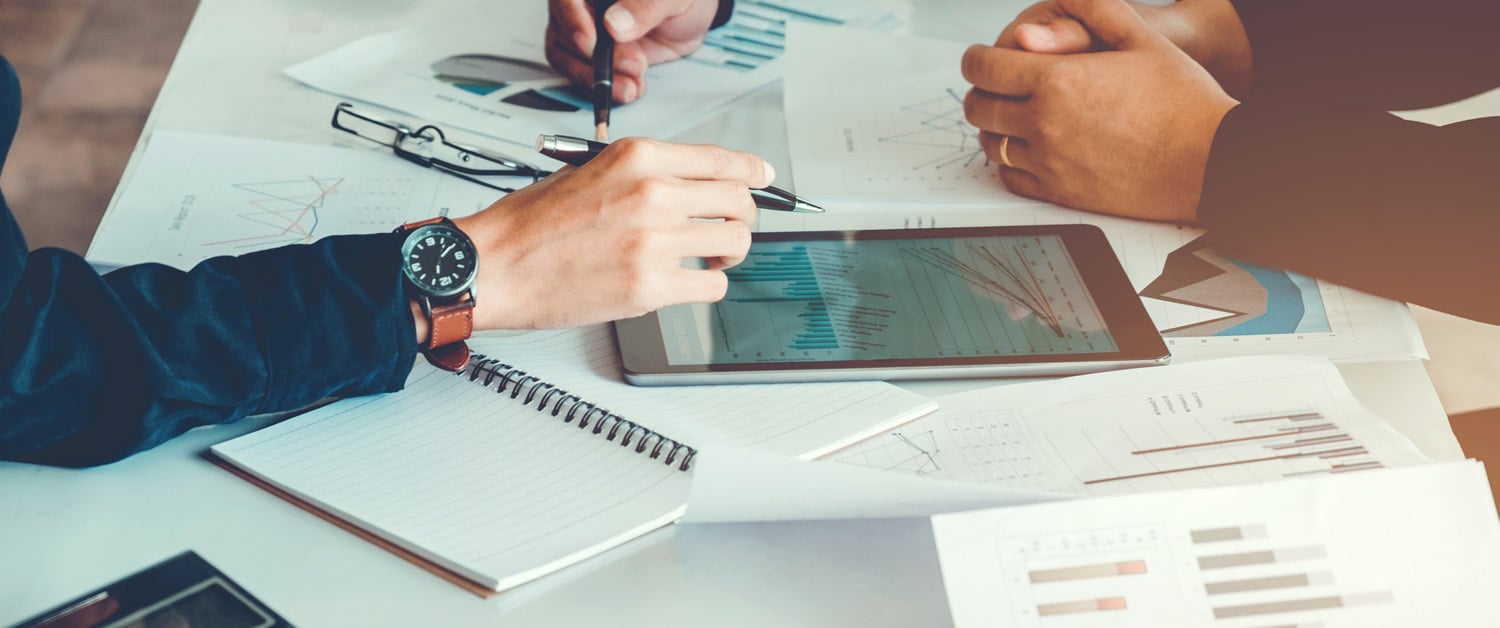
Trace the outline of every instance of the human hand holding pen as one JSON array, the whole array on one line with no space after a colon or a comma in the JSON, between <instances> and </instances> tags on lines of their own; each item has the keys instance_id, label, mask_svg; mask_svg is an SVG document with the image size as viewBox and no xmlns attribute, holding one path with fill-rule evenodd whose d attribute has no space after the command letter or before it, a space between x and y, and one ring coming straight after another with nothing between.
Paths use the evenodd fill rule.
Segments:
<instances>
[{"instance_id":1,"label":"human hand holding pen","mask_svg":"<svg viewBox=\"0 0 1500 628\"><path fill-rule=\"evenodd\" d=\"M475 326L482 329L526 329L567 327L637 316L673 304L713 302L722 298L729 284L723 270L744 260L751 242L751 228L759 214L744 190L767 185L775 175L770 166L756 156L711 145L685 145L630 137L616 142L585 166L564 169L502 198L484 212L453 220L475 244L481 261L475 294L488 295L476 301ZM693 258L706 259L708 268L686 268L681 262Z\"/></svg>"},{"instance_id":2,"label":"human hand holding pen","mask_svg":"<svg viewBox=\"0 0 1500 628\"><path fill-rule=\"evenodd\" d=\"M630 103L645 93L645 69L650 65L684 57L700 47L718 11L718 0L619 0L604 13L604 20L616 43L615 47L612 91L616 103ZM549 22L546 34L546 56L553 67L579 87L590 87L593 81L592 57L598 37L590 0L549 0Z\"/></svg>"},{"instance_id":3,"label":"human hand holding pen","mask_svg":"<svg viewBox=\"0 0 1500 628\"><path fill-rule=\"evenodd\" d=\"M540 154L575 166L581 166L603 153L610 145L606 143L568 136L543 134L538 137L536 148ZM807 213L824 213L823 208L780 188L768 185L751 187L750 194L757 208L781 211Z\"/></svg>"}]
</instances>

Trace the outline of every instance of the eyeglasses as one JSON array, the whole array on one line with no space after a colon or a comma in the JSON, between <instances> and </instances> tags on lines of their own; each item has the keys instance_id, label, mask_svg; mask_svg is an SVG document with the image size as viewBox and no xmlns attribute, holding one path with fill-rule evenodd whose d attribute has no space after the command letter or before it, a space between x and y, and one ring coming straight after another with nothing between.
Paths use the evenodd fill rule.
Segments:
<instances>
[{"instance_id":1,"label":"eyeglasses","mask_svg":"<svg viewBox=\"0 0 1500 628\"><path fill-rule=\"evenodd\" d=\"M331 122L333 127L361 138L391 148L397 156L422 166L435 169L493 189L508 193L516 190L484 179L488 177L530 177L533 182L551 173L501 154L447 141L443 131L435 125L424 125L414 130L403 124L385 120L355 111L351 103L339 103L335 110Z\"/></svg>"}]
</instances>

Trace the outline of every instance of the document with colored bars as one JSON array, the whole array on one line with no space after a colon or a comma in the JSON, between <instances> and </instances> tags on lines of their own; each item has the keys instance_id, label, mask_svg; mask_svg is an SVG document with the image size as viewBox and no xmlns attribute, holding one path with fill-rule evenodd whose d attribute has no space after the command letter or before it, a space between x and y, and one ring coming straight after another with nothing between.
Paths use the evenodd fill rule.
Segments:
<instances>
[{"instance_id":1,"label":"document with colored bars","mask_svg":"<svg viewBox=\"0 0 1500 628\"><path fill-rule=\"evenodd\" d=\"M948 601L955 626L1002 626L1054 628L1192 626L1218 628L1420 626L1494 626L1497 620L1492 594L1500 588L1500 529L1482 463L1459 461L1363 474L1322 477L1318 480L1086 499L938 515L931 521Z\"/></svg>"},{"instance_id":2,"label":"document with colored bars","mask_svg":"<svg viewBox=\"0 0 1500 628\"><path fill-rule=\"evenodd\" d=\"M1276 480L1346 474L1424 462L1428 459L1390 424L1359 406L1330 361L1311 357L1245 357L1116 372L1044 382L995 387L939 397L941 411L826 457L840 462L932 478L1001 485L1013 488L1083 495L1107 495L1257 483Z\"/></svg>"}]
</instances>

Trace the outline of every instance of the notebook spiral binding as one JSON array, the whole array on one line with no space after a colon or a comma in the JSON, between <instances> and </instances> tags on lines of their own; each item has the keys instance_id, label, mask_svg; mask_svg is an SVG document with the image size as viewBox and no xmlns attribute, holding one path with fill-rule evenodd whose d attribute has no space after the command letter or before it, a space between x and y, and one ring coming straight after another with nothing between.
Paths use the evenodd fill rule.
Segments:
<instances>
[{"instance_id":1,"label":"notebook spiral binding","mask_svg":"<svg viewBox=\"0 0 1500 628\"><path fill-rule=\"evenodd\" d=\"M592 425L592 435L603 435L606 440L614 442L618 436L620 446L625 447L635 443L635 453L648 454L651 459L663 459L663 464L671 465L676 461L678 470L687 472L697 453L696 449L636 423L513 366L482 354L475 354L467 371L469 381L477 381L483 376L482 386L489 387L494 386L496 393L507 394L513 399L520 399L524 392L522 403L554 417L561 415L564 423L573 423L576 418L578 429L587 429Z\"/></svg>"}]
</instances>

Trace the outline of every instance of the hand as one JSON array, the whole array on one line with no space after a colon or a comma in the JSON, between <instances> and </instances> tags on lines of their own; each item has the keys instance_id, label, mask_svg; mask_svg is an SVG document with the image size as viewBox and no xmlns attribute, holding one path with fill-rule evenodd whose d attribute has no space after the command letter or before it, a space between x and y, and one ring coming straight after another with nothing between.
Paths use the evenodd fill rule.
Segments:
<instances>
[{"instance_id":1,"label":"hand","mask_svg":"<svg viewBox=\"0 0 1500 628\"><path fill-rule=\"evenodd\" d=\"M1227 0L1181 0L1169 5L1153 5L1130 1L1129 5L1137 12L1152 31L1163 36L1207 69L1232 96L1248 93L1253 75L1251 50L1247 34L1232 4ZM1044 0L1022 11L1014 21L1004 29L995 43L996 47L1054 54L1066 54L1097 50L1101 45L1080 22L1066 13L1055 0Z\"/></svg>"},{"instance_id":2,"label":"hand","mask_svg":"<svg viewBox=\"0 0 1500 628\"><path fill-rule=\"evenodd\" d=\"M1080 208L1137 218L1194 222L1210 147L1222 117L1236 104L1201 66L1150 28L1124 0L1057 0L1055 6L1066 16L1080 22L1106 51L1067 55L1044 54L978 45L968 48L963 58L963 76L976 87L964 99L966 119L981 129L980 141L992 161L1003 164L1006 157L1014 167L1001 166L1000 175L1008 187L1018 194ZM1004 156L1000 151L1002 136L1010 136Z\"/></svg>"},{"instance_id":3,"label":"hand","mask_svg":"<svg viewBox=\"0 0 1500 628\"><path fill-rule=\"evenodd\" d=\"M638 316L670 304L719 301L728 289L724 269L743 261L751 241L751 227L759 214L748 189L768 186L775 175L769 164L755 156L710 145L685 145L632 138L617 141L580 169L568 168L507 196L479 214L454 221L474 241L480 255L475 314L476 329L560 328ZM709 259L708 269L684 268L683 261L696 258Z\"/></svg>"},{"instance_id":4,"label":"hand","mask_svg":"<svg viewBox=\"0 0 1500 628\"><path fill-rule=\"evenodd\" d=\"M606 25L616 42L613 81L613 98L620 103L631 103L645 93L645 69L650 65L684 57L700 47L718 10L718 0L620 0L605 12ZM585 88L593 84L592 56L597 36L591 4L588 0L549 0L550 15L546 38L546 55L551 65L575 84Z\"/></svg>"}]
</instances>

